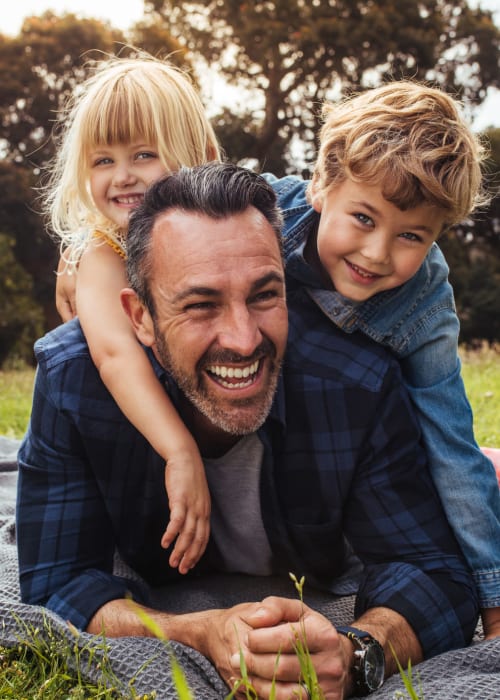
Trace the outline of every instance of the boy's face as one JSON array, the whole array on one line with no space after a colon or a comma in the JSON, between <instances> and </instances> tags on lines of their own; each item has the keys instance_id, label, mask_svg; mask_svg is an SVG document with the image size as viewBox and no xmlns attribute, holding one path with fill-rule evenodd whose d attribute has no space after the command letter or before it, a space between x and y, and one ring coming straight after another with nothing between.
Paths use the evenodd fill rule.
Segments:
<instances>
[{"instance_id":1,"label":"boy's face","mask_svg":"<svg viewBox=\"0 0 500 700\"><path fill-rule=\"evenodd\" d=\"M313 256L318 256L320 265L340 294L355 301L363 301L380 292L400 286L414 275L422 263L430 247L442 230L445 220L445 213L436 207L425 204L403 211L383 197L381 186L355 182L349 179L327 190L320 190L314 180L312 191L312 206L321 214L317 237L317 251L312 251Z\"/></svg>"}]
</instances>

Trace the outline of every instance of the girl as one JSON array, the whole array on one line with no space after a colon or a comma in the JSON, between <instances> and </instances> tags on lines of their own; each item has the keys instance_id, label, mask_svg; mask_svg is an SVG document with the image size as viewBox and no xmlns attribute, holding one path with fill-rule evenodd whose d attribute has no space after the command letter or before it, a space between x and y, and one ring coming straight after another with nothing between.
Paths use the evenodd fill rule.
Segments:
<instances>
[{"instance_id":1,"label":"girl","mask_svg":"<svg viewBox=\"0 0 500 700\"><path fill-rule=\"evenodd\" d=\"M57 304L63 320L71 319L76 310L96 366L104 382L123 412L166 462L165 480L170 508L170 521L161 541L166 549L177 539L168 563L184 574L193 567L205 549L209 533L210 499L202 462L196 444L166 396L133 332L120 303L120 290L127 286L125 268L127 223L130 212L139 204L148 185L168 171L220 158L218 145L199 98L188 78L173 66L141 53L137 58L111 58L100 63L90 78L78 87L59 119L61 129L60 144L46 189L45 208L53 231L60 242L62 253L59 269L70 275L78 266L78 284L75 300Z\"/></svg>"}]
</instances>

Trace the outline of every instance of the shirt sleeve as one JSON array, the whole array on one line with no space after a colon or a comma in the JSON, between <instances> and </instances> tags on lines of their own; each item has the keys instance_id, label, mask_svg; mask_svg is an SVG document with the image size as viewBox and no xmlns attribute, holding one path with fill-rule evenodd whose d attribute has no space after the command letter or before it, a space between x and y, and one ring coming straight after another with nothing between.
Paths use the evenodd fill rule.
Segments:
<instances>
[{"instance_id":1,"label":"shirt sleeve","mask_svg":"<svg viewBox=\"0 0 500 700\"><path fill-rule=\"evenodd\" d=\"M19 452L19 475L16 520L21 595L24 602L46 606L79 628L85 629L93 614L109 600L124 597L128 592L140 600L142 596L140 589L132 582L113 576L112 569L115 544L111 526L97 483L88 466L83 445L67 410L61 410L61 397L65 397L64 404L69 406L73 397L77 398L82 384L91 380L84 372L66 373L65 365L48 371L42 361L37 371L32 412L28 430ZM57 392L51 387L50 372L57 374Z\"/></svg>"},{"instance_id":2,"label":"shirt sleeve","mask_svg":"<svg viewBox=\"0 0 500 700\"><path fill-rule=\"evenodd\" d=\"M481 451L476 443L473 431L473 417L460 373L460 363L458 359L455 371L435 385L423 387L408 386L409 394L416 409L433 480L437 488L448 519L471 569L478 589L481 607L487 608L500 606L500 492L495 470L491 462Z\"/></svg>"},{"instance_id":3,"label":"shirt sleeve","mask_svg":"<svg viewBox=\"0 0 500 700\"><path fill-rule=\"evenodd\" d=\"M367 609L382 606L396 610L407 620L419 638L426 658L448 649L465 646L472 638L478 614L477 594L470 574L446 519L426 465L424 453L419 444L419 429L397 367L393 366L385 378L378 409L367 431L365 445L346 505L345 529L354 550L364 563L365 568L357 599L356 615Z\"/></svg>"}]
</instances>

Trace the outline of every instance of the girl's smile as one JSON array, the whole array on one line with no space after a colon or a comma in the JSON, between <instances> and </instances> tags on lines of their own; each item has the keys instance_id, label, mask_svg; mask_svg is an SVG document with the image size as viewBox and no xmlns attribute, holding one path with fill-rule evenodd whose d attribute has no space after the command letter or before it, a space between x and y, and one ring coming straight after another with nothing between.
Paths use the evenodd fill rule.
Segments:
<instances>
[{"instance_id":1,"label":"girl's smile","mask_svg":"<svg viewBox=\"0 0 500 700\"><path fill-rule=\"evenodd\" d=\"M128 219L131 211L141 203L145 191L150 184L165 174L166 169L160 160L156 150L147 144L140 143L107 145L97 148L90 153L90 185L92 197L97 208L101 214L121 229L125 229L128 224Z\"/></svg>"}]
</instances>

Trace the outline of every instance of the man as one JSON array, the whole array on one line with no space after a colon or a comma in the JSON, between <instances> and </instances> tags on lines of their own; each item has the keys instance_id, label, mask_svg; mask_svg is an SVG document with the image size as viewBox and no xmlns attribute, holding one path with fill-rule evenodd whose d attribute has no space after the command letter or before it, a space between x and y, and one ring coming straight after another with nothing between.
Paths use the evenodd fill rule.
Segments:
<instances>
[{"instance_id":1,"label":"man","mask_svg":"<svg viewBox=\"0 0 500 700\"><path fill-rule=\"evenodd\" d=\"M258 176L232 165L214 164L179 171L154 185L131 218L128 245L128 271L131 288L122 291L122 304L169 395L195 437L205 461L212 501L212 536L198 571L240 572L259 575L295 573L330 591L345 568L350 543L364 564L356 607L355 630L335 628L326 618L297 601L275 597L222 610L177 614L146 609L168 638L189 645L210 659L228 685L239 676L240 649L259 697L269 697L273 675L277 679L276 698L305 697L292 632L304 630L322 691L330 699L375 691L386 675L396 670L391 645L402 663L413 662L470 642L478 614L475 590L434 492L418 442L418 430L395 363L365 337L337 333L300 288L292 291L289 301L289 339L280 240L280 219L272 189ZM39 364L31 423L19 455L18 544L23 601L45 605L89 632L118 636L151 634L125 598L129 590L139 602L146 600L137 585L111 574L114 550L153 587L176 577L159 543L168 515L161 460L126 420L100 382L76 320L51 332L36 345Z\"/></svg>"}]
</instances>

